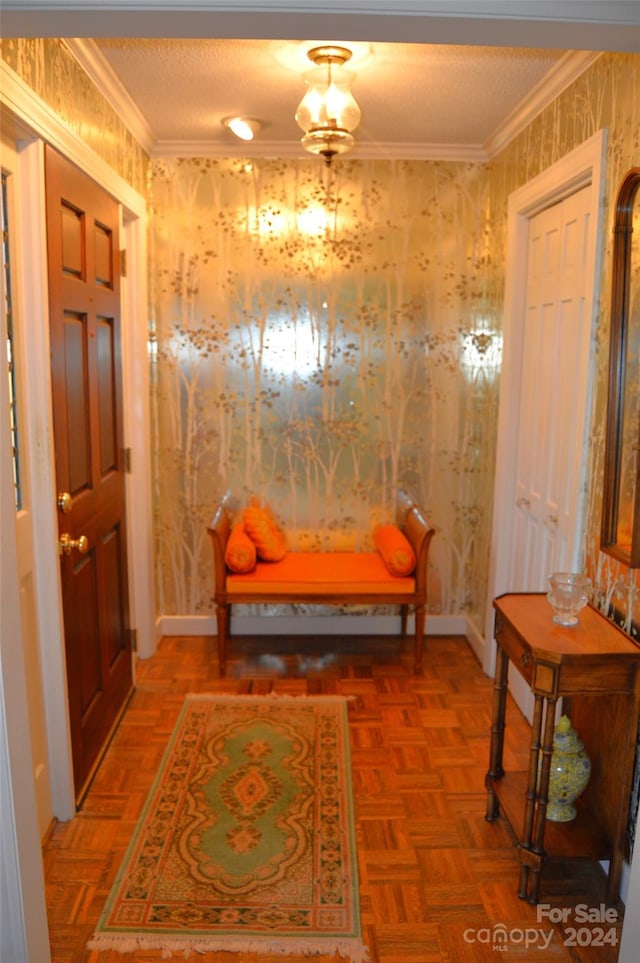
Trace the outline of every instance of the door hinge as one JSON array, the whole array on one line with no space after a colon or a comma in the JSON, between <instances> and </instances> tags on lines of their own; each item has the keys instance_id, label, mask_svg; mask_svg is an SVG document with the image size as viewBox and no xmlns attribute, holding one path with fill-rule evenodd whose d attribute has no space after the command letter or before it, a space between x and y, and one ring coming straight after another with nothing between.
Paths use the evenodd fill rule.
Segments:
<instances>
[{"instance_id":1,"label":"door hinge","mask_svg":"<svg viewBox=\"0 0 640 963\"><path fill-rule=\"evenodd\" d=\"M130 643L130 648L133 653L137 653L138 649L138 634L137 629L129 629Z\"/></svg>"},{"instance_id":2,"label":"door hinge","mask_svg":"<svg viewBox=\"0 0 640 963\"><path fill-rule=\"evenodd\" d=\"M120 276L127 278L127 253L126 249L121 249L119 253L120 253Z\"/></svg>"},{"instance_id":3,"label":"door hinge","mask_svg":"<svg viewBox=\"0 0 640 963\"><path fill-rule=\"evenodd\" d=\"M132 474L132 451L130 447L123 448L123 460L124 472L128 474Z\"/></svg>"}]
</instances>

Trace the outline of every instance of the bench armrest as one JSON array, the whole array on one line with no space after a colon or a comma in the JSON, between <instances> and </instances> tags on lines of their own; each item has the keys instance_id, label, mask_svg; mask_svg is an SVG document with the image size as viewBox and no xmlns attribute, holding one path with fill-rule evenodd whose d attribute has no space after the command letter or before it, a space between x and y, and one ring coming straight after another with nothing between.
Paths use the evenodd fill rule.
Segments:
<instances>
[{"instance_id":1,"label":"bench armrest","mask_svg":"<svg viewBox=\"0 0 640 963\"><path fill-rule=\"evenodd\" d=\"M227 498L224 498L217 509L207 529L212 541L214 560L214 584L216 597L226 591L226 581L227 569L225 559L225 555L227 544L232 528L232 520L229 511Z\"/></svg>"},{"instance_id":2,"label":"bench armrest","mask_svg":"<svg viewBox=\"0 0 640 963\"><path fill-rule=\"evenodd\" d=\"M411 544L416 557L415 581L416 589L416 601L423 604L426 600L427 573L429 549L431 540L436 531L425 518L418 506L412 505L405 517L402 527L403 532Z\"/></svg>"}]
</instances>

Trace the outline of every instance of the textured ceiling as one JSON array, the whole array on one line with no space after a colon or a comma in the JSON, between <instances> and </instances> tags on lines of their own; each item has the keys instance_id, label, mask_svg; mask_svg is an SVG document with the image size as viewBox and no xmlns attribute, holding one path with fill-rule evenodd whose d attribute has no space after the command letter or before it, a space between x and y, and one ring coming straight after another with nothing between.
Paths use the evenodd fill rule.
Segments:
<instances>
[{"instance_id":1,"label":"textured ceiling","mask_svg":"<svg viewBox=\"0 0 640 963\"><path fill-rule=\"evenodd\" d=\"M263 122L254 149L262 153L303 152L299 145L300 133L293 116L304 91L302 73L311 67L305 52L322 41L341 42L336 38L317 38L306 41L137 38L97 38L89 44L99 62L102 57L146 121L152 146L158 152L187 143L212 152L237 151L239 143L222 124L222 118L240 113ZM395 43L347 43L354 55L349 65L356 75L352 90L363 112L354 156L417 156L436 146L442 155L460 156L481 149L513 113L522 109L540 87L559 71L566 60L564 50Z\"/></svg>"},{"instance_id":2,"label":"textured ceiling","mask_svg":"<svg viewBox=\"0 0 640 963\"><path fill-rule=\"evenodd\" d=\"M604 51L640 52L640 0L303 0L58 0L1 0L3 37L63 37L149 153L237 153L238 144L220 122L223 117L242 111L264 123L257 141L241 148L246 155L303 156L294 117L302 92L306 50L321 41L343 42L356 50L354 93L363 111L354 154L362 156L469 158L490 158Z\"/></svg>"}]
</instances>

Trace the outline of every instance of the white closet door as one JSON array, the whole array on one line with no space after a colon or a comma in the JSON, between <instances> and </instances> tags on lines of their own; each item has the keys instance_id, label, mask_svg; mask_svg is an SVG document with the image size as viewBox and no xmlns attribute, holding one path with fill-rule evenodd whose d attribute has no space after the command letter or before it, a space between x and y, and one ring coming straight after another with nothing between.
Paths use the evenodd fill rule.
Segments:
<instances>
[{"instance_id":1,"label":"white closet door","mask_svg":"<svg viewBox=\"0 0 640 963\"><path fill-rule=\"evenodd\" d=\"M524 347L518 428L513 544L513 583L515 591L539 591L547 589L547 576L553 571L572 570L582 564L582 504L584 484L584 453L586 449L587 402L591 317L585 285L588 274L590 189L586 187L532 218L530 223L524 327Z\"/></svg>"}]
</instances>

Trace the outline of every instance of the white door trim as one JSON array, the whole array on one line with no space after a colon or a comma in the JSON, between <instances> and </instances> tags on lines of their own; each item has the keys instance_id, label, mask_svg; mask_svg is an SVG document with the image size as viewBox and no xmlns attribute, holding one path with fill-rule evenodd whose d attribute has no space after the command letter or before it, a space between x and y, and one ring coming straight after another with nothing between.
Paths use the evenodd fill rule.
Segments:
<instances>
[{"instance_id":1,"label":"white door trim","mask_svg":"<svg viewBox=\"0 0 640 963\"><path fill-rule=\"evenodd\" d=\"M542 210L585 187L591 186L593 192L591 207L593 214L591 226L594 256L587 282L592 293L591 310L593 331L597 307L602 241L607 131L603 129L512 194L509 199L507 235L507 264L504 307L504 347L500 389L494 505L486 618L485 623L484 667L487 674L493 675L495 663L495 644L493 640L493 598L510 590L511 515L500 515L497 506L512 504L515 485L519 399L523 349L523 325L519 322L523 317L526 290L529 220ZM586 466L586 451L582 460Z\"/></svg>"},{"instance_id":2,"label":"white door trim","mask_svg":"<svg viewBox=\"0 0 640 963\"><path fill-rule=\"evenodd\" d=\"M2 349L2 376L0 380L0 755L0 928L0 959L22 963L34 960L50 963L50 956L32 750L31 749L27 670L23 640L22 607L17 601L21 593L13 469L11 454L10 406L5 364L7 356ZM17 160L12 148L10 165L6 164L6 144L2 141L2 167L10 172L10 180L15 183ZM17 204L10 203L10 233L17 238L15 226L19 218ZM5 304L4 271L0 281L0 299ZM11 202L16 200L12 183L10 188ZM12 269L11 284L17 283L17 276ZM18 294L14 299L14 307L20 302Z\"/></svg>"},{"instance_id":3,"label":"white door trim","mask_svg":"<svg viewBox=\"0 0 640 963\"><path fill-rule=\"evenodd\" d=\"M29 362L24 371L26 381L24 388L30 430L23 441L31 471L31 485L35 559L37 620L43 680L47 683L43 686L53 813L58 819L69 819L75 810L70 756L71 748L68 717L66 670L57 545L58 523L55 508L55 483L50 370L44 182L44 153L42 141L34 140L18 148L19 217L22 228L20 266L22 317L36 328L29 339Z\"/></svg>"},{"instance_id":4,"label":"white door trim","mask_svg":"<svg viewBox=\"0 0 640 963\"><path fill-rule=\"evenodd\" d=\"M20 167L20 199L23 230L23 276L29 279L23 291L24 316L40 328L31 332L30 379L26 394L33 431L30 438L34 504L38 506L36 559L38 594L38 618L45 689L48 748L53 779L52 792L53 815L64 821L75 812L68 717L64 641L57 541L57 521L50 376L43 142L48 142L110 193L123 207L123 234L131 266L123 297L123 384L125 403L125 443L134 453L132 474L127 477L127 505L130 591L132 625L138 629L138 650L145 658L153 653L156 643L151 498L150 418L148 385L147 330L146 201L67 127L63 125L58 117L4 62L0 62L0 101L4 117L9 115L18 128Z\"/></svg>"}]
</instances>

